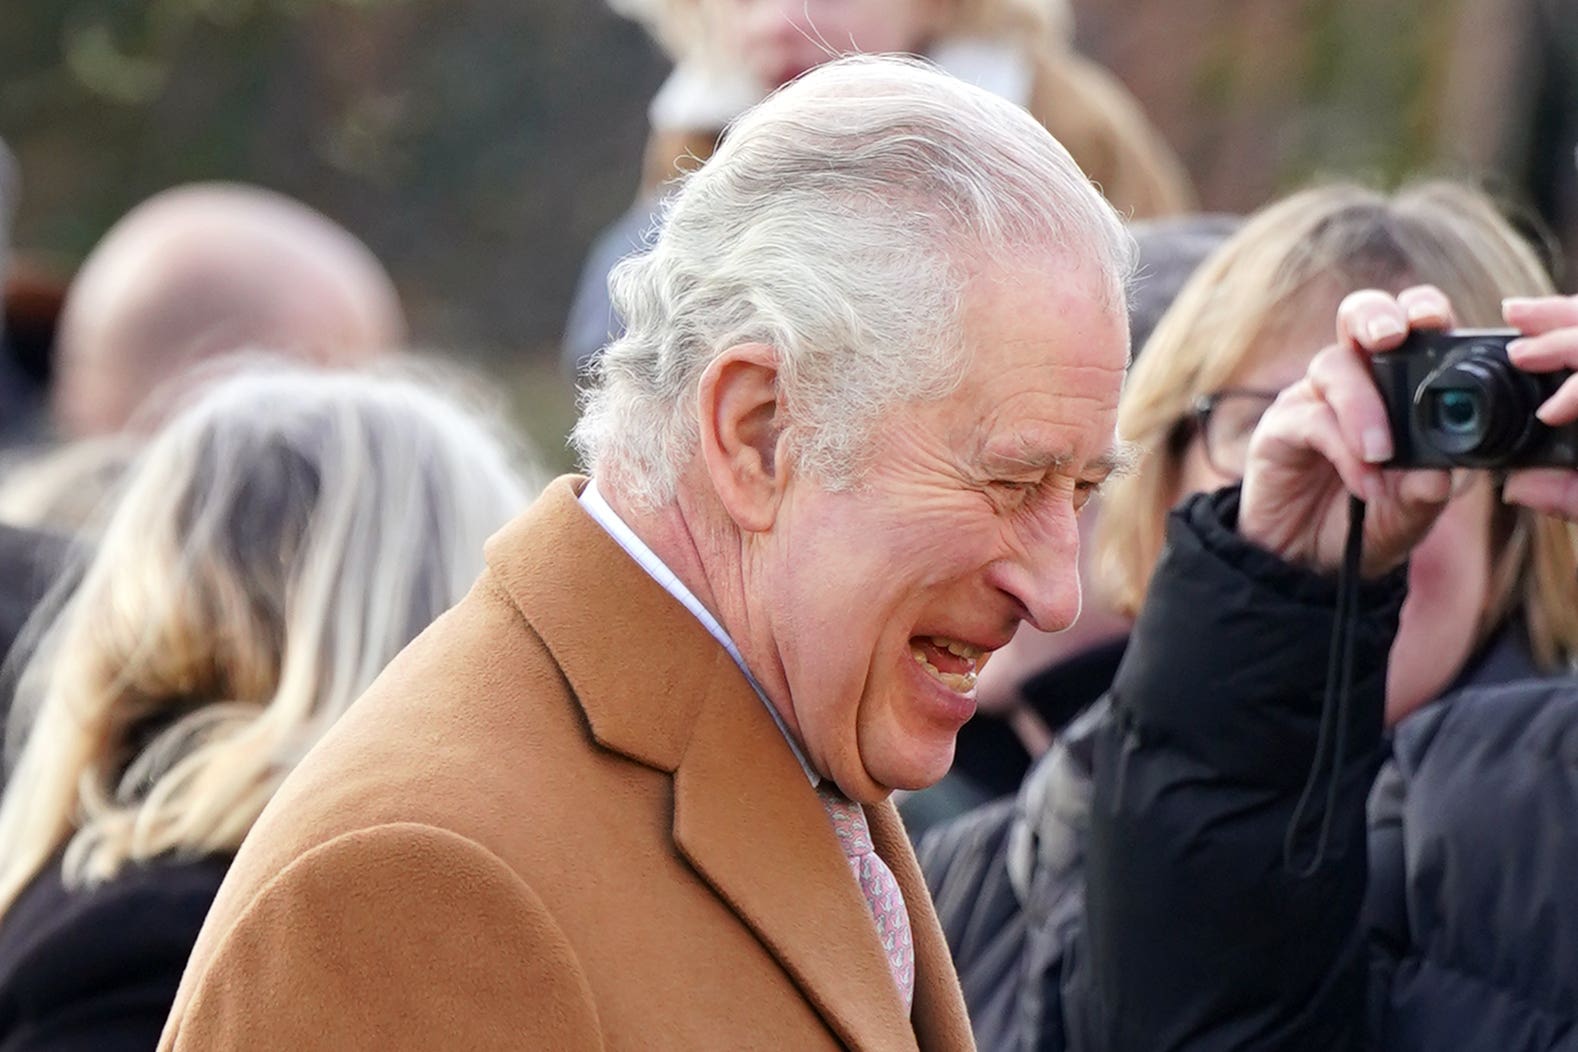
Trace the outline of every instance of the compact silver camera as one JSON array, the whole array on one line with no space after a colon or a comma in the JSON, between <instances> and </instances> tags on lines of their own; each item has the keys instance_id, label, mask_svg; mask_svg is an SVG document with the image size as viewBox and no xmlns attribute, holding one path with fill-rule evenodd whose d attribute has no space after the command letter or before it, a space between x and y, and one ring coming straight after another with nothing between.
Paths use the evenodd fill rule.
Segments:
<instances>
[{"instance_id":1,"label":"compact silver camera","mask_svg":"<svg viewBox=\"0 0 1578 1052\"><path fill-rule=\"evenodd\" d=\"M1399 468L1472 468L1578 467L1578 424L1550 429L1533 415L1573 372L1529 373L1511 364L1505 347L1522 334L1512 330L1414 331L1398 349L1372 356L1372 373L1388 409L1395 454L1387 466Z\"/></svg>"}]
</instances>

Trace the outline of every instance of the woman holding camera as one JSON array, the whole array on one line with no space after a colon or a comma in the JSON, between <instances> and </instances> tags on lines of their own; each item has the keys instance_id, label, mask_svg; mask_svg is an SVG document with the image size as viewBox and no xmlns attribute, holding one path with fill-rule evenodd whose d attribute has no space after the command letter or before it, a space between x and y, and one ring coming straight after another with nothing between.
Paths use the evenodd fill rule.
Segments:
<instances>
[{"instance_id":1,"label":"woman holding camera","mask_svg":"<svg viewBox=\"0 0 1578 1052\"><path fill-rule=\"evenodd\" d=\"M1156 329L1130 376L1120 409L1120 430L1147 454L1140 472L1116 483L1103 495L1099 558L1116 607L1133 617L1145 607L1175 503L1242 480L1256 424L1282 391L1301 380L1318 350L1331 340L1332 319L1346 294L1371 285L1399 291L1426 282L1445 290L1466 324L1497 325L1503 297L1549 293L1551 284L1536 256L1483 195L1455 185L1434 182L1389 195L1337 184L1300 192L1261 211L1197 270ZM978 1041L998 1045L1011 1030L1019 1044L1053 1049L1086 1047L1064 1017L1088 977L1078 973L1095 743L1112 728L1112 712L1105 701L1075 723L1026 781L1015 814L998 813L990 829L969 818L928 838L920 853L973 1010L987 1004L1000 1016L1005 982L1023 988L1009 1023L975 1015ZM1567 522L1503 503L1496 480L1483 474L1460 477L1448 505L1409 563L1408 593L1385 684L1387 722L1393 725L1445 693L1560 672L1578 655L1578 602L1573 601L1578 545ZM1211 680L1174 676L1166 703L1183 717L1199 707L1199 693L1228 696L1240 690L1255 643L1255 611L1235 595L1198 600L1223 605L1248 629L1235 662ZM998 851L1022 907L1014 924L988 936L976 925L981 851ZM1002 973L1012 940L1023 941L1030 970ZM1116 875L1091 874L1093 890ZM1305 678L1318 683L1325 671L1317 667Z\"/></svg>"},{"instance_id":2,"label":"woman holding camera","mask_svg":"<svg viewBox=\"0 0 1578 1052\"><path fill-rule=\"evenodd\" d=\"M1423 283L1417 271L1346 296L1337 311L1336 338L1266 410L1245 449L1242 487L1190 499L1171 518L1125 663L1110 695L1112 714L1092 735L1093 780L1082 962L1064 1000L1079 1047L1110 1049L1535 1050L1572 1048L1578 1019L1578 834L1571 817L1578 809L1578 680L1568 677L1470 686L1401 720L1396 691L1409 674L1407 639L1421 555L1476 487L1491 489L1495 517L1511 502L1551 515L1578 516L1578 471L1571 466L1527 470L1517 454L1504 460L1505 473L1388 469L1402 426L1426 444L1442 445L1441 424L1390 420L1369 359L1435 339L1405 338L1487 320L1473 298ZM1541 295L1508 299L1496 313L1526 335L1507 350L1512 365L1536 374L1578 366L1578 301ZM1534 576L1508 617L1523 624L1537 658L1543 630L1530 600L1548 589L1552 617L1578 608L1578 580L1569 568ZM1578 380L1546 376L1538 419L1551 427L1578 428ZM1450 666L1454 654L1442 644L1435 660ZM1357 519L1349 494L1366 502ZM1492 548L1492 568L1508 549Z\"/></svg>"}]
</instances>

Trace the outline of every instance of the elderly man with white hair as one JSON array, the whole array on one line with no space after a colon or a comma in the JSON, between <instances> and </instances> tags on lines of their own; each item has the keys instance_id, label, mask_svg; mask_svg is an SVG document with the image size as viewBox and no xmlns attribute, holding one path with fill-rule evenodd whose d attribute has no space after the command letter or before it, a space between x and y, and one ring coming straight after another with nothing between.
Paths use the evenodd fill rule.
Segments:
<instances>
[{"instance_id":1,"label":"elderly man with white hair","mask_svg":"<svg viewBox=\"0 0 1578 1052\"><path fill-rule=\"evenodd\" d=\"M913 61L853 58L822 66L743 116L711 162L675 194L656 244L615 272L613 293L630 328L608 348L575 436L592 478L564 478L490 543L485 573L467 599L409 647L286 783L242 848L190 963L161 1047L168 1049L969 1048L972 1041L953 967L889 794L930 784L947 772L981 662L1024 622L1055 631L1079 613L1076 512L1121 460L1114 415L1128 349L1123 295L1132 247L1118 219L1053 138L1018 108Z\"/></svg>"}]
</instances>

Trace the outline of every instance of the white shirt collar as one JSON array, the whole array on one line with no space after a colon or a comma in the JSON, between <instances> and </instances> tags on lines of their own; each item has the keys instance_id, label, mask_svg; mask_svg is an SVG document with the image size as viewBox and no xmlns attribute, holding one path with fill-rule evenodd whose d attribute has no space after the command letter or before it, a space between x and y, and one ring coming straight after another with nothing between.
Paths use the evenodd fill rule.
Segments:
<instances>
[{"instance_id":1,"label":"white shirt collar","mask_svg":"<svg viewBox=\"0 0 1578 1052\"><path fill-rule=\"evenodd\" d=\"M590 480L579 498L582 507L659 585L691 613L724 649L739 668L765 707L814 787L820 783L820 777L811 767L777 711L745 663L737 646L718 620L613 509L599 491L595 480Z\"/></svg>"}]
</instances>

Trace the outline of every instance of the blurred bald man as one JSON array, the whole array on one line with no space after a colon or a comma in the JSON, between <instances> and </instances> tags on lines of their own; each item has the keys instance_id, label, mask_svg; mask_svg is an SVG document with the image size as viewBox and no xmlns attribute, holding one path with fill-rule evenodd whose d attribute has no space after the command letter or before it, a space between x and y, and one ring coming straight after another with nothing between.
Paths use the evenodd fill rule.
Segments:
<instances>
[{"instance_id":1,"label":"blurred bald man","mask_svg":"<svg viewBox=\"0 0 1578 1052\"><path fill-rule=\"evenodd\" d=\"M284 195L241 184L195 184L164 191L136 207L109 231L85 262L68 293L61 325L53 408L58 427L72 437L118 432L132 424L153 389L204 360L237 350L256 348L317 362L354 365L402 343L406 328L393 282L365 244L325 216Z\"/></svg>"}]
</instances>

